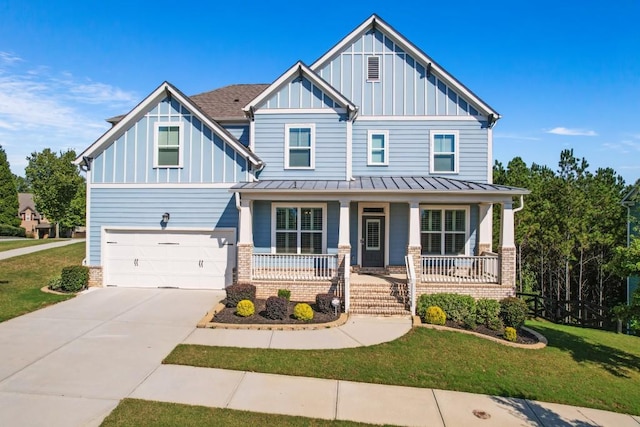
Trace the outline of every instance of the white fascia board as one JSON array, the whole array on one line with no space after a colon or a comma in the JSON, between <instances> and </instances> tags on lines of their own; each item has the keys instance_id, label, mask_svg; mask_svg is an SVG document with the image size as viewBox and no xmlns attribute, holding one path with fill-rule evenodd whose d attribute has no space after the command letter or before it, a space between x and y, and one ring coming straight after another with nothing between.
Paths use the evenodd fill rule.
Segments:
<instances>
[{"instance_id":1,"label":"white fascia board","mask_svg":"<svg viewBox=\"0 0 640 427\"><path fill-rule=\"evenodd\" d=\"M444 82L456 90L470 101L480 111L486 116L493 114L497 120L502 116L478 97L417 47L375 14L374 14L345 37L331 49L317 60L310 67L312 71L316 72L357 38L373 27L379 29L396 44L400 46L403 50L425 64L431 64L431 72Z\"/></svg>"}]
</instances>

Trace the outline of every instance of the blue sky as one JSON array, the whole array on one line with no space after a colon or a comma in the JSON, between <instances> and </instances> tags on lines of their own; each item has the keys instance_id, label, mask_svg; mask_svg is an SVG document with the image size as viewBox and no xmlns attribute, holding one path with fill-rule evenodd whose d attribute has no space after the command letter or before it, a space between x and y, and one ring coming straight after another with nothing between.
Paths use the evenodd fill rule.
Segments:
<instances>
[{"instance_id":1,"label":"blue sky","mask_svg":"<svg viewBox=\"0 0 640 427\"><path fill-rule=\"evenodd\" d=\"M592 1L519 1L393 2L360 1L284 2L153 1L64 2L0 0L0 141L16 174L23 174L27 154L47 148L82 151L110 127L103 119L128 111L165 79L189 95L235 83L270 83L299 59L309 64L375 12L503 115L494 130L494 158L506 163L515 156L556 169L561 149L573 148L576 156L587 158L592 168L611 167L632 184L640 175L640 0Z\"/></svg>"}]
</instances>

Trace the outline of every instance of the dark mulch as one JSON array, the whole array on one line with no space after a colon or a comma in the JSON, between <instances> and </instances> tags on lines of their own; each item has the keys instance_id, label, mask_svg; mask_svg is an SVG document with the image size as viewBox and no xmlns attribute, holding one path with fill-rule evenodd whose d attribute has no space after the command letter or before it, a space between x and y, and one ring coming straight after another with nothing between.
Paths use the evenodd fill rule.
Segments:
<instances>
[{"instance_id":1,"label":"dark mulch","mask_svg":"<svg viewBox=\"0 0 640 427\"><path fill-rule=\"evenodd\" d=\"M295 306L298 302L290 301L288 304L288 316L282 320L274 320L264 317L266 300L262 299L256 299L255 303L255 309L256 313L252 316L248 317L242 317L235 314L236 308L230 308L226 307L221 311L215 315L212 321L217 323L238 324L309 324L326 323L334 321L339 317L332 314L326 314L318 312L315 304L309 303L314 311L314 318L309 321L303 321L295 319L292 314Z\"/></svg>"},{"instance_id":2,"label":"dark mulch","mask_svg":"<svg viewBox=\"0 0 640 427\"><path fill-rule=\"evenodd\" d=\"M469 329L451 320L446 320L446 326L451 328L460 329L470 330L474 332L504 340L503 334L503 330L496 331L489 328L483 325L479 325L474 329ZM538 339L532 334L525 330L521 329L517 331L517 338L516 343L525 344L534 344L538 343Z\"/></svg>"}]
</instances>

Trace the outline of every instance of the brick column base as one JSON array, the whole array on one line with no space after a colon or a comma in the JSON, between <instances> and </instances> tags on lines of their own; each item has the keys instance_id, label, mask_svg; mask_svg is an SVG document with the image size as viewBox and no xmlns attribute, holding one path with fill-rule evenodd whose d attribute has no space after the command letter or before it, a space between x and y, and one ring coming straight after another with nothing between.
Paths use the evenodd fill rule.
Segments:
<instances>
[{"instance_id":1,"label":"brick column base","mask_svg":"<svg viewBox=\"0 0 640 427\"><path fill-rule=\"evenodd\" d=\"M103 287L103 274L101 266L88 266L89 272L88 287Z\"/></svg>"},{"instance_id":2,"label":"brick column base","mask_svg":"<svg viewBox=\"0 0 640 427\"><path fill-rule=\"evenodd\" d=\"M421 246L407 246L407 255L412 256L413 260L416 277L416 282L420 283L422 274L421 255Z\"/></svg>"},{"instance_id":3,"label":"brick column base","mask_svg":"<svg viewBox=\"0 0 640 427\"><path fill-rule=\"evenodd\" d=\"M501 247L498 252L500 259L500 284L503 286L507 286L515 289L516 273L516 247Z\"/></svg>"},{"instance_id":4,"label":"brick column base","mask_svg":"<svg viewBox=\"0 0 640 427\"><path fill-rule=\"evenodd\" d=\"M249 243L237 243L237 283L252 283L252 264L253 244Z\"/></svg>"},{"instance_id":5,"label":"brick column base","mask_svg":"<svg viewBox=\"0 0 640 427\"><path fill-rule=\"evenodd\" d=\"M478 255L480 255L480 256L485 252L490 252L492 251L492 247L491 243L479 243L478 246Z\"/></svg>"}]
</instances>

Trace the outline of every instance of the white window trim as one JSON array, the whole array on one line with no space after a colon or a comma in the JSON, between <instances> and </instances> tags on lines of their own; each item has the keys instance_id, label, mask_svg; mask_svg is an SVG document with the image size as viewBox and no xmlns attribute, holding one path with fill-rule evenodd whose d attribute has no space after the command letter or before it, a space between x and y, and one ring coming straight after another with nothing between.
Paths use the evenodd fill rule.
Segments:
<instances>
[{"instance_id":1,"label":"white window trim","mask_svg":"<svg viewBox=\"0 0 640 427\"><path fill-rule=\"evenodd\" d=\"M389 162L389 130L368 130L367 145L367 166L388 166ZM372 155L372 137L375 135L384 135L384 161L379 163L373 162Z\"/></svg>"},{"instance_id":2,"label":"white window trim","mask_svg":"<svg viewBox=\"0 0 640 427\"><path fill-rule=\"evenodd\" d=\"M301 170L311 170L315 169L315 124L303 123L295 124L285 124L284 153L284 169ZM289 166L290 148L289 144L290 142L290 129L297 129L300 128L308 128L311 130L310 153L310 167L293 167Z\"/></svg>"},{"instance_id":3,"label":"white window trim","mask_svg":"<svg viewBox=\"0 0 640 427\"><path fill-rule=\"evenodd\" d=\"M277 233L276 224L276 212L277 208L296 208L299 210L302 208L318 208L322 209L322 253L325 254L327 253L327 203L294 203L272 203L271 212L271 253L276 255L276 231ZM301 254L300 241L301 243L301 221L298 220L297 225L297 254ZM287 230L287 232L293 232L293 230ZM282 255L292 255L283 253Z\"/></svg>"},{"instance_id":4,"label":"white window trim","mask_svg":"<svg viewBox=\"0 0 640 427\"><path fill-rule=\"evenodd\" d=\"M420 212L419 217L420 236L422 236L421 221L423 210L438 210L442 211L443 228L441 232L442 237L441 242L441 252L440 256L469 256L470 252L470 206L466 205L421 205L419 207ZM444 211L448 210L465 210L465 237L464 254L460 255L445 255L442 250L445 241L444 236L446 233L444 227L444 218L445 220Z\"/></svg>"},{"instance_id":5,"label":"white window trim","mask_svg":"<svg viewBox=\"0 0 640 427\"><path fill-rule=\"evenodd\" d=\"M459 131L455 130L431 130L430 133L430 174L459 174L459 160L460 154ZM436 171L434 167L435 143L435 135L454 135L454 171Z\"/></svg>"},{"instance_id":6,"label":"white window trim","mask_svg":"<svg viewBox=\"0 0 640 427\"><path fill-rule=\"evenodd\" d=\"M366 64L366 80L367 82L378 83L381 81L382 65L382 59L380 55L372 54L374 55L367 55ZM378 77L377 79L373 79L369 78L369 58L371 58L374 57L378 59Z\"/></svg>"},{"instance_id":7,"label":"white window trim","mask_svg":"<svg viewBox=\"0 0 640 427\"><path fill-rule=\"evenodd\" d=\"M154 140L153 167L161 169L181 168L183 167L184 147L184 127L183 122L174 122L165 121L161 122L156 122L154 125ZM178 165L158 165L158 153L159 147L158 143L159 135L159 127L164 126L179 127L179 152Z\"/></svg>"}]
</instances>

